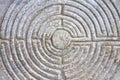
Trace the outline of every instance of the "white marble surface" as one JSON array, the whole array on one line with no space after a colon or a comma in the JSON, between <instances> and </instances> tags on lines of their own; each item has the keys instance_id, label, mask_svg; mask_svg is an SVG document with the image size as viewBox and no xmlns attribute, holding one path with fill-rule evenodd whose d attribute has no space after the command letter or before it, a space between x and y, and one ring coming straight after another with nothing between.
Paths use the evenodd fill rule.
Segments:
<instances>
[{"instance_id":1,"label":"white marble surface","mask_svg":"<svg viewBox=\"0 0 120 80\"><path fill-rule=\"evenodd\" d=\"M0 0L0 80L120 80L120 0L14 0Z\"/></svg>"}]
</instances>

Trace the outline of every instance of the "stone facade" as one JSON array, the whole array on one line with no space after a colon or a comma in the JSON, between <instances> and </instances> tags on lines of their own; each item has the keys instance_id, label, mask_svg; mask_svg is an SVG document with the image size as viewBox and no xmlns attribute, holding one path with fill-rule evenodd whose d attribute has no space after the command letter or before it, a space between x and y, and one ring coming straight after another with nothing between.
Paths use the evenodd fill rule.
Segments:
<instances>
[{"instance_id":1,"label":"stone facade","mask_svg":"<svg viewBox=\"0 0 120 80\"><path fill-rule=\"evenodd\" d=\"M120 80L120 0L0 0L0 80Z\"/></svg>"}]
</instances>

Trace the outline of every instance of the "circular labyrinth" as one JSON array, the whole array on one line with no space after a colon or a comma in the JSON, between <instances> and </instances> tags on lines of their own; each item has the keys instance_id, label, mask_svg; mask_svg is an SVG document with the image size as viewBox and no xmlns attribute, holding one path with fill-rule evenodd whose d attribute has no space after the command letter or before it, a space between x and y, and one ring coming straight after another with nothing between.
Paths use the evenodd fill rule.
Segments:
<instances>
[{"instance_id":1,"label":"circular labyrinth","mask_svg":"<svg viewBox=\"0 0 120 80\"><path fill-rule=\"evenodd\" d=\"M120 57L119 59L120 51L120 15L118 9L112 1L108 0L22 0L15 0L10 6L8 10L5 15L2 25L0 33L1 44L0 47L1 55L3 63L10 76L15 80L111 80L117 69L120 63Z\"/></svg>"}]
</instances>

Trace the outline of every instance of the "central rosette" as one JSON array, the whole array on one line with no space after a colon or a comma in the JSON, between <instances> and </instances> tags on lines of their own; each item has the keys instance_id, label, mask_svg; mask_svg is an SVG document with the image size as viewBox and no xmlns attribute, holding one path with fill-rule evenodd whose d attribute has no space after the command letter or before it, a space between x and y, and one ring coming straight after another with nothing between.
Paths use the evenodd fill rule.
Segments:
<instances>
[{"instance_id":1,"label":"central rosette","mask_svg":"<svg viewBox=\"0 0 120 80\"><path fill-rule=\"evenodd\" d=\"M64 30L56 30L53 35L52 38L52 42L54 47L58 49L61 49L62 50L67 48L70 44L71 35L70 35L68 31Z\"/></svg>"}]
</instances>

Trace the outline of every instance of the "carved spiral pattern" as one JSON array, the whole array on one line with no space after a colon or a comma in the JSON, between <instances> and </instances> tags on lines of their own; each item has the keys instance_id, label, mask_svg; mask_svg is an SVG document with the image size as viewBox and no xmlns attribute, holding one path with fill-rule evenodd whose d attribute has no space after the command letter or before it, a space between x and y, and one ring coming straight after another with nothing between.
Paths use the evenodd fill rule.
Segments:
<instances>
[{"instance_id":1,"label":"carved spiral pattern","mask_svg":"<svg viewBox=\"0 0 120 80\"><path fill-rule=\"evenodd\" d=\"M117 8L112 1L108 0L51 0L34 0L24 1L20 0L20 1L15 0L11 5L5 15L2 25L0 33L0 37L1 41L0 49L2 60L6 69L10 75L14 80L106 80L111 79L115 72L117 68L120 61L119 60L118 55L120 55L120 15Z\"/></svg>"}]
</instances>

